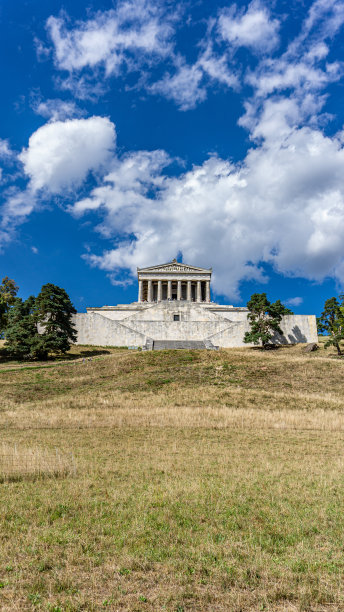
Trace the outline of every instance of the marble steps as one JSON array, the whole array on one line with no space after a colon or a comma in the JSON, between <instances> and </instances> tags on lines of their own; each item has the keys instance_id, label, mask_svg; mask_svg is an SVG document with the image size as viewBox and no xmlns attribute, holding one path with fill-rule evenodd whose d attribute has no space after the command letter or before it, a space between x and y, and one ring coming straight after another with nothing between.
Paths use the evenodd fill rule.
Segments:
<instances>
[{"instance_id":1,"label":"marble steps","mask_svg":"<svg viewBox=\"0 0 344 612\"><path fill-rule=\"evenodd\" d=\"M164 350L187 349L206 349L206 344L202 341L190 341L184 340L180 341L174 340L154 340L153 346L153 350Z\"/></svg>"}]
</instances>

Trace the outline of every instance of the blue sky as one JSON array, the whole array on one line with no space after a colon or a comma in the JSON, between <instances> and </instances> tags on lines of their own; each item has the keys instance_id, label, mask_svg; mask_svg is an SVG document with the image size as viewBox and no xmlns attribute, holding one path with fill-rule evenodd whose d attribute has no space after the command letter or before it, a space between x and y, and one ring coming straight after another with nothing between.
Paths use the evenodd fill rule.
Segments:
<instances>
[{"instance_id":1,"label":"blue sky","mask_svg":"<svg viewBox=\"0 0 344 612\"><path fill-rule=\"evenodd\" d=\"M65 288L80 312L86 307L134 301L137 295L136 268L161 263L177 258L191 264L213 268L213 298L222 303L245 304L253 292L265 291L272 300L280 298L298 313L319 313L325 299L342 291L344 280L344 155L343 142L344 0L253 2L192 2L132 0L105 2L3 0L0 6L1 100L0 163L1 203L0 240L0 275L15 278L22 296L37 294L42 284L50 281Z\"/></svg>"}]
</instances>

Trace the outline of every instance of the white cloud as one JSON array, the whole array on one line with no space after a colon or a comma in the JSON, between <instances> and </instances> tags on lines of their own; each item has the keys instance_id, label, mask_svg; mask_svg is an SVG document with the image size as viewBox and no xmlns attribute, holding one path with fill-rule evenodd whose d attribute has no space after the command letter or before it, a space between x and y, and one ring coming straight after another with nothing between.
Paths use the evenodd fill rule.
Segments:
<instances>
[{"instance_id":1,"label":"white cloud","mask_svg":"<svg viewBox=\"0 0 344 612\"><path fill-rule=\"evenodd\" d=\"M30 177L30 186L33 192L44 188L54 194L59 193L63 190L73 188L81 184L85 179L90 171L99 169L107 164L115 145L115 126L108 118L94 116L87 119L73 119L45 124L30 136L28 148L22 151L19 157L23 164L25 173Z\"/></svg>"},{"instance_id":2,"label":"white cloud","mask_svg":"<svg viewBox=\"0 0 344 612\"><path fill-rule=\"evenodd\" d=\"M136 69L147 59L156 56L165 57L170 51L170 38L172 33L171 22L162 9L162 5L145 0L127 0L118 3L117 7L108 11L96 13L93 19L77 23L74 27L68 29L68 21L66 16L55 17L51 16L47 22L47 28L54 46L55 65L59 68L70 72L88 67L92 69L100 65L104 66L107 75L118 73L124 63L129 70Z\"/></svg>"},{"instance_id":3,"label":"white cloud","mask_svg":"<svg viewBox=\"0 0 344 612\"><path fill-rule=\"evenodd\" d=\"M344 260L344 153L341 136L327 139L319 130L303 128L291 131L280 143L265 144L250 150L243 164L236 166L215 157L186 173L174 178L161 174L160 170L167 160L161 157L161 163L157 163L153 155L144 154L146 162L144 173L140 169L142 162L139 153L129 157L122 162L117 161L116 172L103 186L96 189L89 198L76 204L77 213L100 209L104 217L101 232L105 226L107 236L126 233L124 238L117 248L99 255L91 254L86 257L92 264L109 271L128 269L135 275L136 266L143 266L170 259L180 250L186 262L214 267L214 288L233 298L238 297L238 288L243 278L265 281L260 262L271 263L279 273L319 280L331 275L342 281L342 264ZM132 179L125 177L129 163ZM152 197L152 189L157 193Z\"/></svg>"},{"instance_id":4,"label":"white cloud","mask_svg":"<svg viewBox=\"0 0 344 612\"><path fill-rule=\"evenodd\" d=\"M36 102L33 106L35 112L40 115L52 121L62 121L69 118L80 117L85 114L75 103L74 101L69 101L58 99L48 99L43 101L41 100Z\"/></svg>"},{"instance_id":5,"label":"white cloud","mask_svg":"<svg viewBox=\"0 0 344 612\"><path fill-rule=\"evenodd\" d=\"M252 90L251 99L244 99L245 113L240 122L255 143L238 165L212 156L201 165L174 177L163 169L172 161L164 151L136 151L117 158L114 153L115 129L108 119L100 118L59 120L58 115L31 136L28 148L19 156L30 181L26 192L7 194L7 227L11 227L11 219L23 219L36 204L37 192L42 189L54 194L81 184L92 170L98 172L98 187L72 207L73 214L80 216L97 212L97 229L105 238L115 238L116 247L101 254L89 253L85 256L90 263L109 272L113 283L130 282L137 267L171 259L180 251L186 262L214 267L214 288L236 299L243 279L267 280L261 262L272 264L279 273L320 281L329 275L344 283L344 135L326 137L321 129L327 87L342 75L342 65L328 62L330 39L344 21L339 1L316 0L299 34L282 55L264 56L251 73L246 73L246 83ZM118 8L68 29L66 18L51 18L49 25L55 48L57 66L70 72L70 88L81 70L104 66L107 74L116 74L120 66L132 70L154 55L161 58L169 47L169 35L162 25L161 35L145 39L149 21L160 24L158 13L142 11L146 3L138 2L136 16L133 2L125 2ZM174 70L152 85L146 77L141 81L151 91L172 99L185 111L206 98L210 82L236 88L237 82L231 62L230 49L243 45L260 52L276 51L279 23L270 16L264 4L251 3L246 12L223 12L201 46L195 62L190 65L182 56L172 55ZM81 76L82 89L87 93L87 74ZM222 33L222 42L214 38L213 31ZM123 278L123 269L129 270L129 278ZM138 58L139 40L143 57Z\"/></svg>"},{"instance_id":6,"label":"white cloud","mask_svg":"<svg viewBox=\"0 0 344 612\"><path fill-rule=\"evenodd\" d=\"M137 72L136 87L172 100L183 110L190 110L205 100L212 85L218 85L238 89L240 77L254 89L254 98L261 98L290 88L297 91L300 98L305 93L318 91L341 76L343 71L341 64L334 62L325 63L328 50L325 40L333 38L338 32L344 21L344 3L339 0L316 0L312 5L299 33L289 45L286 51L278 57L272 54L278 46L281 22L271 15L267 5L261 0L253 0L245 10L234 5L220 10L216 18L207 20L206 33L197 43L201 50L196 61L191 62L176 51L175 33L181 8L175 6L173 14L168 4L146 0L120 0L115 9L96 13L88 20L72 22L64 12L59 17L51 16L47 22L47 28L53 47L55 68L69 72L67 76L55 78L55 82L62 90L72 92L77 98L95 100L101 96L109 85L108 77L124 77L131 72ZM258 67L250 72L235 51L240 47L247 47L261 58ZM157 80L153 69L158 64L162 64L166 73Z\"/></svg>"},{"instance_id":7,"label":"white cloud","mask_svg":"<svg viewBox=\"0 0 344 612\"><path fill-rule=\"evenodd\" d=\"M300 33L291 44L289 48L289 53L297 53L299 48L303 46L307 40L312 40L312 45L316 44L316 41L324 41L326 38L331 39L335 37L344 23L344 2L341 0L315 0L310 6L308 14L303 23L302 29Z\"/></svg>"},{"instance_id":8,"label":"white cloud","mask_svg":"<svg viewBox=\"0 0 344 612\"><path fill-rule=\"evenodd\" d=\"M196 64L189 66L179 62L180 64L174 75L167 74L159 81L153 84L149 89L152 93L157 93L162 95L171 100L175 101L181 110L189 110L196 107L197 104L205 100L207 96L207 90L205 86L201 85L204 75L203 71L200 66Z\"/></svg>"},{"instance_id":9,"label":"white cloud","mask_svg":"<svg viewBox=\"0 0 344 612\"><path fill-rule=\"evenodd\" d=\"M245 113L239 120L238 124L249 130L251 139L260 139L281 141L291 130L304 125L315 127L321 126L332 117L322 112L327 99L326 88L341 78L344 72L344 64L337 61L327 61L330 50L328 44L344 23L344 3L333 0L316 0L311 7L298 35L289 44L286 50L279 56L265 57L258 63L257 67L246 72L245 82L253 88L252 97L244 101Z\"/></svg>"},{"instance_id":10,"label":"white cloud","mask_svg":"<svg viewBox=\"0 0 344 612\"><path fill-rule=\"evenodd\" d=\"M4 194L5 201L1 210L2 215L0 226L2 243L7 242L12 239L15 234L17 226L25 221L32 211L40 206L42 197L64 193L81 185L91 171L104 172L112 158L116 140L115 126L108 118L94 116L87 119L72 119L61 121L49 122L41 127L30 136L28 147L18 155L18 159L22 162L25 175L29 180L27 186L22 190L15 187L9 188ZM6 144L3 149L6 154L9 149Z\"/></svg>"},{"instance_id":11,"label":"white cloud","mask_svg":"<svg viewBox=\"0 0 344 612\"><path fill-rule=\"evenodd\" d=\"M296 307L300 306L303 302L303 298L301 297L291 297L293 298L288 298L288 299L284 301L287 306Z\"/></svg>"},{"instance_id":12,"label":"white cloud","mask_svg":"<svg viewBox=\"0 0 344 612\"><path fill-rule=\"evenodd\" d=\"M175 66L176 70L174 74L166 73L162 79L147 87L148 91L155 94L160 94L173 101L184 111L193 109L207 98L209 87L211 83L219 83L231 88L237 88L238 84L237 76L228 68L228 59L225 54L219 55L214 52L210 44L201 52L195 63L191 65L186 64L184 58L178 56L175 60Z\"/></svg>"},{"instance_id":13,"label":"white cloud","mask_svg":"<svg viewBox=\"0 0 344 612\"><path fill-rule=\"evenodd\" d=\"M130 278L125 279L123 280L119 280L115 278L112 274L109 274L107 275L110 280L110 281L113 286L117 286L125 288L132 285L134 283L134 279Z\"/></svg>"},{"instance_id":14,"label":"white cloud","mask_svg":"<svg viewBox=\"0 0 344 612\"><path fill-rule=\"evenodd\" d=\"M12 158L14 154L10 147L8 140L2 139L0 137L0 159L7 159Z\"/></svg>"},{"instance_id":15,"label":"white cloud","mask_svg":"<svg viewBox=\"0 0 344 612\"><path fill-rule=\"evenodd\" d=\"M60 89L72 92L76 98L95 100L103 93L107 86L105 82L108 77L124 77L129 72L140 72L136 86L174 101L183 111L193 108L207 97L207 92L211 83L219 83L228 87L237 87L238 79L228 64L228 58L226 53L215 51L208 35L202 41L203 50L194 64L190 64L174 51L173 33L179 10L176 6L174 13L166 11L163 3L154 3L149 0L127 0L119 3L116 9L96 13L93 19L70 24L67 15L63 14L59 17L51 16L47 22L47 29L54 48L54 59L56 68L67 71L69 76L54 79ZM166 72L164 77L154 81L151 68L160 62L166 62ZM104 68L99 79L99 68Z\"/></svg>"},{"instance_id":16,"label":"white cloud","mask_svg":"<svg viewBox=\"0 0 344 612\"><path fill-rule=\"evenodd\" d=\"M31 249L34 254L38 254L38 252L39 252L37 247L33 246L31 246Z\"/></svg>"},{"instance_id":17,"label":"white cloud","mask_svg":"<svg viewBox=\"0 0 344 612\"><path fill-rule=\"evenodd\" d=\"M246 47L259 52L268 52L275 48L279 41L278 33L280 25L280 21L271 18L268 10L261 2L254 0L249 6L246 12L238 10L235 4L229 9L223 9L220 13L218 20L218 31L223 40L227 41L234 47Z\"/></svg>"},{"instance_id":18,"label":"white cloud","mask_svg":"<svg viewBox=\"0 0 344 612\"><path fill-rule=\"evenodd\" d=\"M181 250L185 261L206 266L214 265L214 288L235 299L242 279L265 280L261 262L271 263L278 272L320 281L329 275L344 283L344 248L342 238L344 230L344 139L341 134L331 138L325 136L319 128L325 98L322 93L328 85L339 78L342 69L339 64L326 62L329 50L324 38L332 35L325 23L327 18L334 19L335 3L317 0L300 34L280 57L263 58L254 72L246 77L253 90L253 97L245 102L246 114L239 120L258 144L249 150L245 159L238 165L213 157L185 174L172 178L162 174L163 164L151 166L152 157L146 156L145 173L138 172L139 153L116 162L116 173L86 199L76 204L75 209L79 214L100 208L105 220L98 229L108 236L126 233L121 244L101 255L90 254L86 257L93 264L113 273L126 268L134 275L136 267L170 259ZM228 57L214 52L209 42L191 67L179 58L175 75L168 75L152 88L175 100L183 110L190 108L206 97L206 76L210 75L220 81L221 74L227 74ZM245 36L253 35L245 45L267 51L276 45L279 24L271 19L262 5L255 3L244 13L233 12L231 24L236 27L226 32L233 46L245 44ZM135 180L122 181L128 161ZM230 28L228 13L222 13L218 21ZM338 30L342 17L337 10L334 28ZM253 31L256 18L262 27Z\"/></svg>"},{"instance_id":19,"label":"white cloud","mask_svg":"<svg viewBox=\"0 0 344 612\"><path fill-rule=\"evenodd\" d=\"M11 165L15 157L15 153L11 150L8 140L2 139L0 137L0 160L2 161L3 165ZM3 177L3 169L4 168L0 167L0 183L6 182L6 178Z\"/></svg>"},{"instance_id":20,"label":"white cloud","mask_svg":"<svg viewBox=\"0 0 344 612\"><path fill-rule=\"evenodd\" d=\"M233 70L229 69L227 54L216 54L209 42L205 49L198 59L197 64L204 72L211 79L215 82L218 82L234 89L238 87L239 83L238 79Z\"/></svg>"},{"instance_id":21,"label":"white cloud","mask_svg":"<svg viewBox=\"0 0 344 612\"><path fill-rule=\"evenodd\" d=\"M25 220L33 211L36 205L36 198L30 189L21 191L21 190L12 187L4 193L5 202L1 208L0 237L0 249L4 248L4 245L11 241L15 235L17 226L25 221Z\"/></svg>"},{"instance_id":22,"label":"white cloud","mask_svg":"<svg viewBox=\"0 0 344 612\"><path fill-rule=\"evenodd\" d=\"M150 203L146 196L147 192L156 193L162 188L165 180L161 172L171 161L168 155L163 151L156 150L151 152L147 151L140 151L126 155L122 160L113 159L111 171L105 176L103 185L93 189L91 196L79 201L71 208L71 212L77 216L89 211L95 210L100 207L106 211L106 220L98 226L98 230L105 236L111 236L115 226L119 232L126 233L133 220L132 217L140 207Z\"/></svg>"},{"instance_id":23,"label":"white cloud","mask_svg":"<svg viewBox=\"0 0 344 612\"><path fill-rule=\"evenodd\" d=\"M84 101L96 102L107 90L107 86L104 79L102 81L95 79L93 75L85 74L81 75L72 73L66 78L57 77L54 79L57 87L61 90L72 94L74 98Z\"/></svg>"}]
</instances>

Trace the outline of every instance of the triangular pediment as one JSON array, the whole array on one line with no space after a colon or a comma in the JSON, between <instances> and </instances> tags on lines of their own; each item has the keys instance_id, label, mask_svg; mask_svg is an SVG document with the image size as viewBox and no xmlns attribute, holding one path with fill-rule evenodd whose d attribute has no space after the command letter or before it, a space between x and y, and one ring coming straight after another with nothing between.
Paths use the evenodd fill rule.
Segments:
<instances>
[{"instance_id":1,"label":"triangular pediment","mask_svg":"<svg viewBox=\"0 0 344 612\"><path fill-rule=\"evenodd\" d=\"M137 268L138 272L191 272L208 273L212 271L212 269L206 269L199 267L193 266L188 264L177 262L176 260L163 264L142 268Z\"/></svg>"}]
</instances>

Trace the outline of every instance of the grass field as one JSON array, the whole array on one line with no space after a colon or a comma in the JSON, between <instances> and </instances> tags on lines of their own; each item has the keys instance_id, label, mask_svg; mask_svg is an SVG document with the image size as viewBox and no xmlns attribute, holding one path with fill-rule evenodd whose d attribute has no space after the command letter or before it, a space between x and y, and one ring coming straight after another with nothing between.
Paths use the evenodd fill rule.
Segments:
<instances>
[{"instance_id":1,"label":"grass field","mask_svg":"<svg viewBox=\"0 0 344 612\"><path fill-rule=\"evenodd\" d=\"M0 359L0 539L0 610L91 611L95 610L166 611L344 610L344 362L330 349L304 355L299 346L264 352L248 348L217 351L182 351L144 352L76 346L65 361L21 365Z\"/></svg>"}]
</instances>

